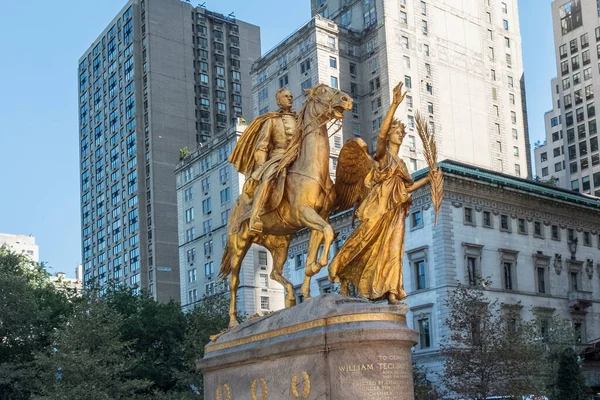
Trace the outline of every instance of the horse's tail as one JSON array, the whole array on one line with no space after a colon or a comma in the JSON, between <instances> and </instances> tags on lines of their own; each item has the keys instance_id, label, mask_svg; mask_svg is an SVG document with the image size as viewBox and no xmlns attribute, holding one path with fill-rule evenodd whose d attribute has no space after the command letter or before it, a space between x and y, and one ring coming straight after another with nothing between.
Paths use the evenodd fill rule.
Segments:
<instances>
[{"instance_id":1,"label":"horse's tail","mask_svg":"<svg viewBox=\"0 0 600 400\"><path fill-rule=\"evenodd\" d=\"M224 250L222 258L220 271L218 276L221 281L225 280L232 272L232 268L231 264L232 260L232 251L229 237L228 238Z\"/></svg>"}]
</instances>

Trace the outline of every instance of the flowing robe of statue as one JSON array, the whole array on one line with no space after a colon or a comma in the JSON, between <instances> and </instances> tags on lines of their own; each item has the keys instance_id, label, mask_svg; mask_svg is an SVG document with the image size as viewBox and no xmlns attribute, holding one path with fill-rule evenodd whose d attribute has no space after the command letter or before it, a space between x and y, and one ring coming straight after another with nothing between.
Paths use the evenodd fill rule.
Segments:
<instances>
[{"instance_id":1,"label":"flowing robe of statue","mask_svg":"<svg viewBox=\"0 0 600 400\"><path fill-rule=\"evenodd\" d=\"M335 256L329 266L329 279L334 282L343 281L342 292L347 293L347 282L352 282L359 295L375 300L387 297L390 303L398 302L407 296L403 288L403 276L402 265L404 252L405 222L412 202L410 193L432 181L432 198L436 214L439 209L443 184L443 177L436 167L436 157L435 141L421 117L417 115L417 127L425 149L425 156L430 166L430 172L427 177L417 182L413 181L404 162L398 156L398 151L406 132L404 124L393 118L395 111L405 96L401 93L402 83L394 87L394 98L381 127L374 160L369 155L366 143L360 139L352 139L341 149L336 174L336 193L339 211L360 203L356 214L361 224L354 231Z\"/></svg>"},{"instance_id":2,"label":"flowing robe of statue","mask_svg":"<svg viewBox=\"0 0 600 400\"><path fill-rule=\"evenodd\" d=\"M358 209L357 214L360 224L350 236L333 260L329 267L332 275L353 282L359 295L372 299L378 299L393 293L400 299L406 297L401 285L401 273L404 248L405 222L411 202L411 197L407 189L413 185L413 181L403 161L395 154L388 151L377 167L370 172L365 179L365 184L370 191Z\"/></svg>"}]
</instances>

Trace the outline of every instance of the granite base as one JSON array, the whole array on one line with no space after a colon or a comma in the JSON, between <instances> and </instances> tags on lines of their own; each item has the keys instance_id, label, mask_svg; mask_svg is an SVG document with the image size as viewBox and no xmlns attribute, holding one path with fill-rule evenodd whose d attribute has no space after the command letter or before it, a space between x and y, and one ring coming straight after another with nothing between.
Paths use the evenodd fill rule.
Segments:
<instances>
[{"instance_id":1,"label":"granite base","mask_svg":"<svg viewBox=\"0 0 600 400\"><path fill-rule=\"evenodd\" d=\"M197 361L197 367L204 375L204 391L206 400L256 399L267 400L301 399L322 400L414 400L411 357L411 347L417 342L417 333L406 326L406 304L392 305L371 303L367 301L333 294L328 294L310 299L302 304L245 322L207 345L204 358Z\"/></svg>"}]
</instances>

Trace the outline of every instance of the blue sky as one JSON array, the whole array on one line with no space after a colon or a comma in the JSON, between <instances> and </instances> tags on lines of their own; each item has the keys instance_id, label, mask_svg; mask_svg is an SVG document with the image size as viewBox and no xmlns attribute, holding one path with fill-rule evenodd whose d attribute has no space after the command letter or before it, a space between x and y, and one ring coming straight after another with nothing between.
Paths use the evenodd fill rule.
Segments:
<instances>
[{"instance_id":1,"label":"blue sky","mask_svg":"<svg viewBox=\"0 0 600 400\"><path fill-rule=\"evenodd\" d=\"M80 258L79 178L77 103L77 61L90 44L124 5L126 0L61 0L56 2L31 0L2 2L0 17L0 128L0 232L30 234L35 236L40 249L40 259L48 263L51 272L63 271L72 276ZM531 143L544 138L543 114L551 107L550 79L555 76L550 0L519 0ZM207 0L206 5L209 9L226 14L234 11L237 18L261 26L262 52L268 50L310 18L310 0L245 0Z\"/></svg>"}]
</instances>

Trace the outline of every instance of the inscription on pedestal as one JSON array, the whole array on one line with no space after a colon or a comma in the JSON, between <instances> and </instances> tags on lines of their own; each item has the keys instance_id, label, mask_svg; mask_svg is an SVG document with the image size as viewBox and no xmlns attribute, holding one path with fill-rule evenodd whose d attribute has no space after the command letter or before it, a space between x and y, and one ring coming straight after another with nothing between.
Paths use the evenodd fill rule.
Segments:
<instances>
[{"instance_id":1,"label":"inscription on pedestal","mask_svg":"<svg viewBox=\"0 0 600 400\"><path fill-rule=\"evenodd\" d=\"M363 354L357 358L355 363L338 363L334 367L332 373L336 375L340 393L358 400L397 400L402 399L408 387L412 387L412 373L410 361L406 354L398 353L391 353L382 354L373 352L372 355L367 356Z\"/></svg>"}]
</instances>

